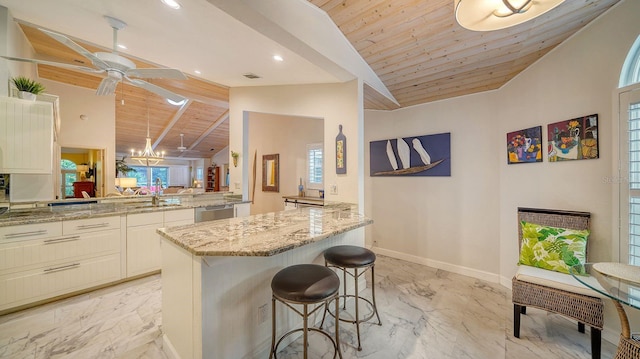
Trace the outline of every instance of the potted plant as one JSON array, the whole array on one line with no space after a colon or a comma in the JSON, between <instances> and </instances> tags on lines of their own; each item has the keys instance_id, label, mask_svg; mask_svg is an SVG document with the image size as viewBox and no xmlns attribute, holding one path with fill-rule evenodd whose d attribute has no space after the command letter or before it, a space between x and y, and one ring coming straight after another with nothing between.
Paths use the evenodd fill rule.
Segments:
<instances>
[{"instance_id":1,"label":"potted plant","mask_svg":"<svg viewBox=\"0 0 640 359\"><path fill-rule=\"evenodd\" d=\"M119 173L125 176L130 172L136 172L136 170L128 165L125 160L126 156L123 156L121 160L116 159L116 177L119 177Z\"/></svg>"},{"instance_id":2,"label":"potted plant","mask_svg":"<svg viewBox=\"0 0 640 359\"><path fill-rule=\"evenodd\" d=\"M35 101L37 95L41 93L45 90L45 87L40 83L23 76L19 76L11 79L11 80L19 92L18 93L18 97L22 99L27 99L33 101Z\"/></svg>"},{"instance_id":3,"label":"potted plant","mask_svg":"<svg viewBox=\"0 0 640 359\"><path fill-rule=\"evenodd\" d=\"M239 153L234 151L231 151L232 160L233 160L234 167L237 167L237 160L238 162Z\"/></svg>"}]
</instances>

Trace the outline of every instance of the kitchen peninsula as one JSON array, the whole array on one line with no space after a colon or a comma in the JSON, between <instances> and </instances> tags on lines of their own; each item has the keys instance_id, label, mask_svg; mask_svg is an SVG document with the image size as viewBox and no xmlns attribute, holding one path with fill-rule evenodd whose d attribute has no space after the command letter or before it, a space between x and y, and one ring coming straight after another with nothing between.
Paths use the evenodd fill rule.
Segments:
<instances>
[{"instance_id":1,"label":"kitchen peninsula","mask_svg":"<svg viewBox=\"0 0 640 359\"><path fill-rule=\"evenodd\" d=\"M374 222L360 214L354 206L345 204L328 204L321 208L305 208L168 228L157 230L163 239L162 248L162 283L163 349L168 356L174 358L253 358L268 355L271 338L270 314L271 310L271 278L279 270L287 266L302 263L322 263L322 252L329 247L345 244L364 246L364 226ZM279 312L278 332L290 330L296 323L297 317Z\"/></svg>"}]
</instances>

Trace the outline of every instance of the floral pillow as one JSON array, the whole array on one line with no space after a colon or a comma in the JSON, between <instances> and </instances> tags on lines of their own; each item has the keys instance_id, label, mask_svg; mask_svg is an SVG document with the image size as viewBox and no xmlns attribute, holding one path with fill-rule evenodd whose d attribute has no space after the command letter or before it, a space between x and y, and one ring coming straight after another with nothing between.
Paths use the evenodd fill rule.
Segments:
<instances>
[{"instance_id":1,"label":"floral pillow","mask_svg":"<svg viewBox=\"0 0 640 359\"><path fill-rule=\"evenodd\" d=\"M589 230L579 230L551 227L522 221L522 240L519 260L519 264L527 265L568 274L571 266L585 263L586 257L586 250L587 240L590 233ZM581 274L585 274L583 269Z\"/></svg>"}]
</instances>

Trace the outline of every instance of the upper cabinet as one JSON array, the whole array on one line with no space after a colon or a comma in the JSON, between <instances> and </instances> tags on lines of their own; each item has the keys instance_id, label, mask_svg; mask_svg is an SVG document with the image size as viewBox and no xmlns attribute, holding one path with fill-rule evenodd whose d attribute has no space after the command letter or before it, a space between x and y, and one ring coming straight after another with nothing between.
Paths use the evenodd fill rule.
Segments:
<instances>
[{"instance_id":1,"label":"upper cabinet","mask_svg":"<svg viewBox=\"0 0 640 359\"><path fill-rule=\"evenodd\" d=\"M8 97L0 97L0 173L43 174L52 174L53 136L53 107L52 103L36 101L31 101Z\"/></svg>"}]
</instances>

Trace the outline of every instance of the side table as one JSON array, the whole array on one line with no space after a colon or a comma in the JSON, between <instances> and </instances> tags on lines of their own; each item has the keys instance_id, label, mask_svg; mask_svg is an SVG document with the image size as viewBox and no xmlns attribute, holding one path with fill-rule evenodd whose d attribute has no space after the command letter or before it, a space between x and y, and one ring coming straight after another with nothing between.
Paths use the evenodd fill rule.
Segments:
<instances>
[{"instance_id":1,"label":"side table","mask_svg":"<svg viewBox=\"0 0 640 359\"><path fill-rule=\"evenodd\" d=\"M628 318L624 309L623 304L636 309L640 309L640 267L619 263L614 263L607 262L603 263L588 263L584 265L578 265L570 268L570 274L578 281L587 287L611 299L616 307L621 323L621 334L615 359L636 359L640 358L640 341L631 338L631 333ZM595 278L602 287L598 287L589 284L584 280L584 276L578 273L586 273Z\"/></svg>"}]
</instances>

